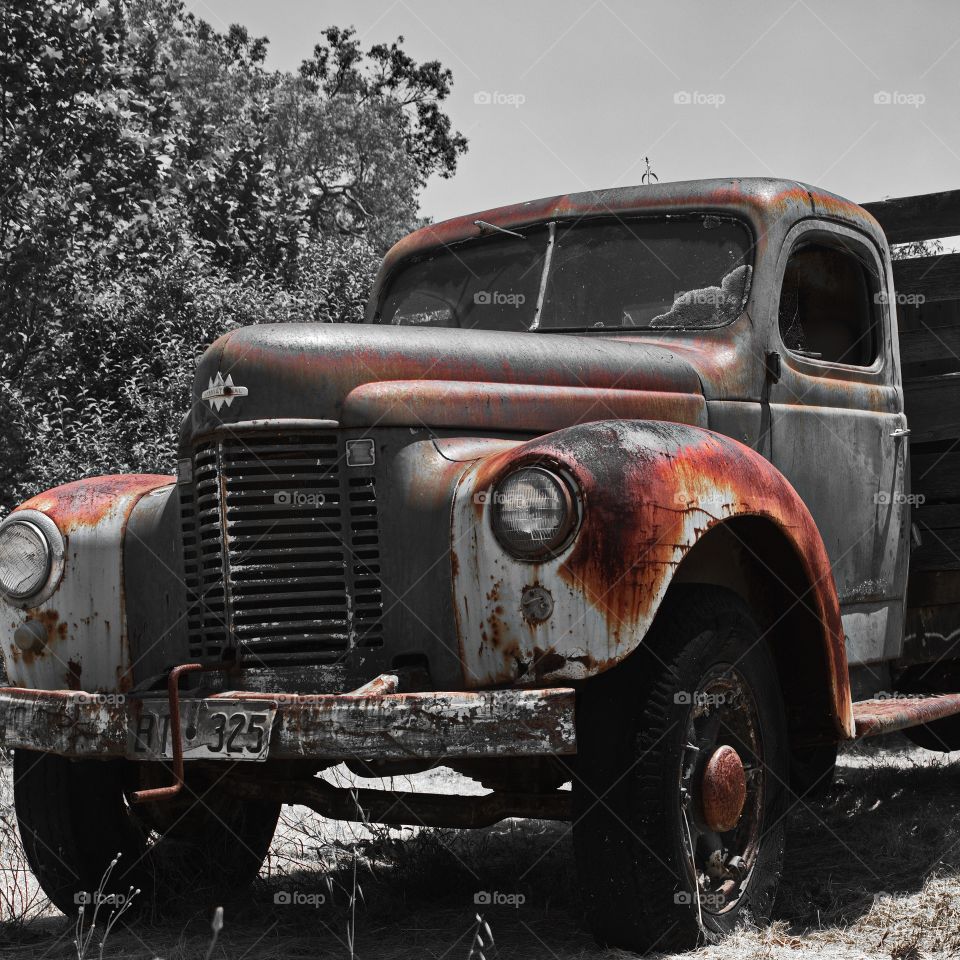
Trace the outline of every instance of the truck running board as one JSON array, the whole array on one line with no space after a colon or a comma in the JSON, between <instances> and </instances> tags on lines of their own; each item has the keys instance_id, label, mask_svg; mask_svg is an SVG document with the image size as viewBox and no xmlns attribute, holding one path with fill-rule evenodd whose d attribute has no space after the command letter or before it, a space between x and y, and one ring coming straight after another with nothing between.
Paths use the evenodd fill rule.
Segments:
<instances>
[{"instance_id":1,"label":"truck running board","mask_svg":"<svg viewBox=\"0 0 960 960\"><path fill-rule=\"evenodd\" d=\"M901 695L887 698L866 700L853 703L853 715L856 729L855 739L862 739L929 723L933 721L960 714L960 693L934 695L910 696Z\"/></svg>"}]
</instances>

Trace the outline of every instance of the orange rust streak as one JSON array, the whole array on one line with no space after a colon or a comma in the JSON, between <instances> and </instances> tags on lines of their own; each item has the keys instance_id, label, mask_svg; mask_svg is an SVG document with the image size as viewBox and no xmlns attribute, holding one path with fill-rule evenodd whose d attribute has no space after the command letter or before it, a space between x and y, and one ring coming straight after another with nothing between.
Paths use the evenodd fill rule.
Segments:
<instances>
[{"instance_id":1,"label":"orange rust streak","mask_svg":"<svg viewBox=\"0 0 960 960\"><path fill-rule=\"evenodd\" d=\"M174 483L174 477L148 474L108 476L89 478L56 487L35 496L19 506L17 510L33 509L46 514L64 531L85 527L96 527L107 517L120 499L140 495L158 487Z\"/></svg>"},{"instance_id":2,"label":"orange rust streak","mask_svg":"<svg viewBox=\"0 0 960 960\"><path fill-rule=\"evenodd\" d=\"M504 470L530 460L559 463L577 477L586 506L583 525L572 549L558 569L559 576L604 614L615 648L636 642L636 624L648 620L680 560L705 531L733 516L757 516L771 519L789 538L812 586L811 594L826 635L825 644L837 726L846 737L853 734L844 636L829 559L811 515L789 482L756 452L729 438L672 424L647 422L644 441L625 456L623 423L607 422L573 432L561 432L485 460L477 471L478 490L491 487ZM729 492L729 503L698 503L698 491L715 497L718 491ZM499 632L495 616L487 620L487 634ZM482 507L476 506L478 520L482 520Z\"/></svg>"}]
</instances>

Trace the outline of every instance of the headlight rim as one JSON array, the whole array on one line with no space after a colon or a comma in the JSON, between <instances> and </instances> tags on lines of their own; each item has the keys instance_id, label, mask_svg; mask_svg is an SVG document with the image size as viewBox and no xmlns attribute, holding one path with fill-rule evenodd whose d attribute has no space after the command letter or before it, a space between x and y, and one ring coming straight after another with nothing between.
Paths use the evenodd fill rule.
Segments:
<instances>
[{"instance_id":1,"label":"headlight rim","mask_svg":"<svg viewBox=\"0 0 960 960\"><path fill-rule=\"evenodd\" d=\"M534 564L541 563L554 559L564 553L573 542L580 528L582 517L580 488L573 476L559 464L545 460L539 459L514 464L497 479L490 489L493 494L488 512L491 531L499 546L514 560ZM514 545L504 541L497 527L495 516L497 506L496 494L508 480L525 471L537 471L545 474L555 481L563 496L567 508L565 522L550 544L528 554L518 554Z\"/></svg>"},{"instance_id":2,"label":"headlight rim","mask_svg":"<svg viewBox=\"0 0 960 960\"><path fill-rule=\"evenodd\" d=\"M24 597L16 597L0 589L0 600L12 606L22 609L34 608L49 598L59 586L64 571L65 552L63 535L54 521L44 513L30 509L15 511L0 521L0 532L9 525L18 522L24 522L34 527L39 532L46 543L48 560L47 575L39 589Z\"/></svg>"}]
</instances>

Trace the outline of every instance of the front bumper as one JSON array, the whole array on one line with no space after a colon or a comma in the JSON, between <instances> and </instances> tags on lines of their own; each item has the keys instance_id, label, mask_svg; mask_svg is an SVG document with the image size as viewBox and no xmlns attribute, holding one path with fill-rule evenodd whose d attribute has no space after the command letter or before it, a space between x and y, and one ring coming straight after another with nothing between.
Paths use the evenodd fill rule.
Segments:
<instances>
[{"instance_id":1,"label":"front bumper","mask_svg":"<svg viewBox=\"0 0 960 960\"><path fill-rule=\"evenodd\" d=\"M338 695L301 695L227 692L204 698L182 695L179 699L179 716L204 708L222 710L254 700L275 702L277 709L265 760L392 760L569 755L576 753L574 718L575 692L569 688L469 692L357 693ZM96 694L74 691L0 688L0 741L6 748L24 748L70 757L156 759L136 749L136 732L144 712L171 704L163 695Z\"/></svg>"}]
</instances>

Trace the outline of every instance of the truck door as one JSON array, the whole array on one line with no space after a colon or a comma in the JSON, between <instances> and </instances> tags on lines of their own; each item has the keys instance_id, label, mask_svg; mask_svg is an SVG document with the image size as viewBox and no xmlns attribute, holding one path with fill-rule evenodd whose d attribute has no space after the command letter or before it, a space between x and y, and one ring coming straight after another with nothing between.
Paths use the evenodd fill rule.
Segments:
<instances>
[{"instance_id":1,"label":"truck door","mask_svg":"<svg viewBox=\"0 0 960 960\"><path fill-rule=\"evenodd\" d=\"M828 222L804 221L789 234L780 254L775 287L773 350L781 355L780 379L770 386L771 459L797 490L809 508L826 544L838 590L850 665L884 661L899 654L902 637L909 513L905 497L906 425L883 258L869 240L854 231Z\"/></svg>"}]
</instances>

